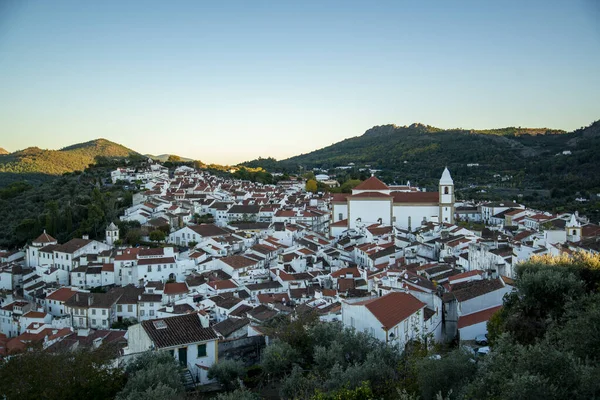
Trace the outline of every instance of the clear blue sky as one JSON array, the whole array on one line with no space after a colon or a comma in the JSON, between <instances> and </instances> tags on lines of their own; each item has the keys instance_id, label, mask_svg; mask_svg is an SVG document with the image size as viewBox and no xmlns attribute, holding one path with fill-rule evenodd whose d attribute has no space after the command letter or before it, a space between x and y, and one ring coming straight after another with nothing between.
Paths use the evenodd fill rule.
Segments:
<instances>
[{"instance_id":1,"label":"clear blue sky","mask_svg":"<svg viewBox=\"0 0 600 400\"><path fill-rule=\"evenodd\" d=\"M263 1L55 1L0 0L0 146L12 151L30 146L57 148L103 136L144 153L173 153L210 162L235 163L265 155L283 158L316 149L361 133L375 125L420 122L445 128L490 128L510 126L548 127L572 130L600 118L600 9L596 0L484 1Z\"/></svg>"}]
</instances>

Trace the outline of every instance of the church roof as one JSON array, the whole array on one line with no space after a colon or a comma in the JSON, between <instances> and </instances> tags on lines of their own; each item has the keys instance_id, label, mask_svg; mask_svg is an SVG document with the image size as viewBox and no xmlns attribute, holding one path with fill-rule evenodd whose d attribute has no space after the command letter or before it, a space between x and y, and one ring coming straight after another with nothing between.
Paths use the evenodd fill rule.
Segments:
<instances>
[{"instance_id":1,"label":"church roof","mask_svg":"<svg viewBox=\"0 0 600 400\"><path fill-rule=\"evenodd\" d=\"M110 231L116 230L118 229L116 225L115 226L114 222L110 222L112 223L107 227L107 230L112 230Z\"/></svg>"},{"instance_id":2,"label":"church roof","mask_svg":"<svg viewBox=\"0 0 600 400\"><path fill-rule=\"evenodd\" d=\"M33 243L55 243L58 241L57 240L48 234L47 234L45 230L44 231L38 238L33 241Z\"/></svg>"},{"instance_id":3,"label":"church roof","mask_svg":"<svg viewBox=\"0 0 600 400\"><path fill-rule=\"evenodd\" d=\"M450 173L446 166L443 172L442 176L440 180L440 185L449 184L449 185L453 185L453 181L450 174Z\"/></svg>"},{"instance_id":4,"label":"church roof","mask_svg":"<svg viewBox=\"0 0 600 400\"><path fill-rule=\"evenodd\" d=\"M389 187L375 176L371 176L371 177L364 181L360 184L353 189L355 190L389 190Z\"/></svg>"},{"instance_id":5,"label":"church roof","mask_svg":"<svg viewBox=\"0 0 600 400\"><path fill-rule=\"evenodd\" d=\"M348 197L351 198L365 198L378 197L387 198L391 197L391 195L379 192L376 192L370 191L368 192L362 192Z\"/></svg>"},{"instance_id":6,"label":"church roof","mask_svg":"<svg viewBox=\"0 0 600 400\"><path fill-rule=\"evenodd\" d=\"M394 203L439 203L439 192L393 192L392 194L394 198Z\"/></svg>"}]
</instances>

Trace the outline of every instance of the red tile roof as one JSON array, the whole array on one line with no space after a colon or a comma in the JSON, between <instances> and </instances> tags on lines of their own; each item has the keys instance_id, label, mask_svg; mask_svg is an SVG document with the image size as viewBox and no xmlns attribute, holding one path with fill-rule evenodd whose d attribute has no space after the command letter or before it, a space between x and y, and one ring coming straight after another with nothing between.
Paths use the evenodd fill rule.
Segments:
<instances>
[{"instance_id":1,"label":"red tile roof","mask_svg":"<svg viewBox=\"0 0 600 400\"><path fill-rule=\"evenodd\" d=\"M62 302L64 302L71 298L71 297L75 295L76 291L74 291L68 288L60 288L52 293L45 298L49 300L54 300Z\"/></svg>"},{"instance_id":2,"label":"red tile roof","mask_svg":"<svg viewBox=\"0 0 600 400\"><path fill-rule=\"evenodd\" d=\"M474 270L465 272L449 277L448 280L451 284L454 281L466 278L475 276L480 275L483 273L481 270Z\"/></svg>"},{"instance_id":3,"label":"red tile roof","mask_svg":"<svg viewBox=\"0 0 600 400\"><path fill-rule=\"evenodd\" d=\"M349 305L364 305L377 319L387 331L392 328L412 315L427 305L410 294L402 292L392 292L384 296L377 298L351 304Z\"/></svg>"},{"instance_id":4,"label":"red tile roof","mask_svg":"<svg viewBox=\"0 0 600 400\"><path fill-rule=\"evenodd\" d=\"M330 223L330 227L347 227L348 224L348 220L346 219L342 220L341 220L331 224Z\"/></svg>"},{"instance_id":5,"label":"red tile roof","mask_svg":"<svg viewBox=\"0 0 600 400\"><path fill-rule=\"evenodd\" d=\"M257 261L240 255L235 255L227 257L219 259L223 262L235 269L239 269L255 265L257 264Z\"/></svg>"},{"instance_id":6,"label":"red tile roof","mask_svg":"<svg viewBox=\"0 0 600 400\"><path fill-rule=\"evenodd\" d=\"M360 272L359 272L357 267L351 267L349 268L343 268L332 273L331 272L331 277L334 278L345 277L346 274L352 274L352 276L356 278L360 277Z\"/></svg>"},{"instance_id":7,"label":"red tile roof","mask_svg":"<svg viewBox=\"0 0 600 400\"><path fill-rule=\"evenodd\" d=\"M57 241L56 239L46 233L45 229L44 231L37 239L33 240L33 243L49 243L53 242L56 243Z\"/></svg>"},{"instance_id":8,"label":"red tile roof","mask_svg":"<svg viewBox=\"0 0 600 400\"><path fill-rule=\"evenodd\" d=\"M354 190L389 190L389 187L375 176L371 176L371 177L364 181L353 189Z\"/></svg>"},{"instance_id":9,"label":"red tile roof","mask_svg":"<svg viewBox=\"0 0 600 400\"><path fill-rule=\"evenodd\" d=\"M44 318L47 314L44 312L32 311L30 311L23 315L23 317L30 318Z\"/></svg>"},{"instance_id":10,"label":"red tile roof","mask_svg":"<svg viewBox=\"0 0 600 400\"><path fill-rule=\"evenodd\" d=\"M186 284L187 283L166 283L165 286L164 290L164 294L170 295L186 293L188 292L188 288Z\"/></svg>"},{"instance_id":11,"label":"red tile roof","mask_svg":"<svg viewBox=\"0 0 600 400\"><path fill-rule=\"evenodd\" d=\"M231 289L237 288L237 285L231 280L219 280L221 281L216 281L210 282L207 284L211 287L216 290Z\"/></svg>"},{"instance_id":12,"label":"red tile roof","mask_svg":"<svg viewBox=\"0 0 600 400\"><path fill-rule=\"evenodd\" d=\"M458 329L459 329L479 323L484 322L489 320L493 314L502 308L502 306L497 306L488 309L466 315L460 316L458 320Z\"/></svg>"},{"instance_id":13,"label":"red tile roof","mask_svg":"<svg viewBox=\"0 0 600 400\"><path fill-rule=\"evenodd\" d=\"M393 192L392 194L394 198L394 203L439 203L439 192Z\"/></svg>"}]
</instances>

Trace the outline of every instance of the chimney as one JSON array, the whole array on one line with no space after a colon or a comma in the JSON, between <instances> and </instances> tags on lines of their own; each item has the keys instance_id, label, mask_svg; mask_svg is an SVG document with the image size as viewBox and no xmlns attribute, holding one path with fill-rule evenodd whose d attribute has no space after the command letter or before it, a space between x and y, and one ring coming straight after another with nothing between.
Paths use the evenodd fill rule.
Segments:
<instances>
[{"instance_id":1,"label":"chimney","mask_svg":"<svg viewBox=\"0 0 600 400\"><path fill-rule=\"evenodd\" d=\"M88 306L91 306L93 302L93 295L90 294L89 298L88 296Z\"/></svg>"},{"instance_id":2,"label":"chimney","mask_svg":"<svg viewBox=\"0 0 600 400\"><path fill-rule=\"evenodd\" d=\"M89 235L86 234L82 236L82 239L87 240L89 240Z\"/></svg>"},{"instance_id":3,"label":"chimney","mask_svg":"<svg viewBox=\"0 0 600 400\"><path fill-rule=\"evenodd\" d=\"M198 314L197 314L201 323L201 325L203 328L207 328L209 327L209 323L208 316L206 315L201 315L203 314L199 312Z\"/></svg>"},{"instance_id":4,"label":"chimney","mask_svg":"<svg viewBox=\"0 0 600 400\"><path fill-rule=\"evenodd\" d=\"M166 305L166 312L172 313L174 310L173 306L172 305L168 305L167 307Z\"/></svg>"}]
</instances>

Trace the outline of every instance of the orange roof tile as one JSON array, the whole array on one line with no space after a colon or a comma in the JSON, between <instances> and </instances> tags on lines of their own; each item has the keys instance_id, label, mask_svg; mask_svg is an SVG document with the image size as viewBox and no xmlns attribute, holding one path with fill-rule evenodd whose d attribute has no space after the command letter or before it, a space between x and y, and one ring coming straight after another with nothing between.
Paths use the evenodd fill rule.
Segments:
<instances>
[{"instance_id":1,"label":"orange roof tile","mask_svg":"<svg viewBox=\"0 0 600 400\"><path fill-rule=\"evenodd\" d=\"M427 305L410 294L402 292L392 292L384 296L377 298L351 304L349 305L364 305L382 324L384 329L388 330L392 328L426 306Z\"/></svg>"},{"instance_id":2,"label":"orange roof tile","mask_svg":"<svg viewBox=\"0 0 600 400\"><path fill-rule=\"evenodd\" d=\"M364 181L353 189L354 190L389 190L389 187L375 176L371 176L371 177Z\"/></svg>"}]
</instances>

